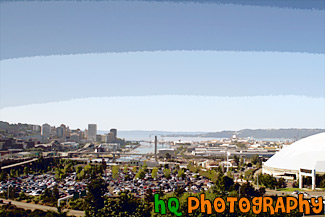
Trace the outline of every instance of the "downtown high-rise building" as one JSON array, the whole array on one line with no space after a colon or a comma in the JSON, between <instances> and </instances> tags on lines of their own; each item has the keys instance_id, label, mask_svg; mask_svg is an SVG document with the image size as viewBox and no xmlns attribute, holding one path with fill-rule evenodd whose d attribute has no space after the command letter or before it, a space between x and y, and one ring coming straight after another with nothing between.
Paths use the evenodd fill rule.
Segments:
<instances>
[{"instance_id":1,"label":"downtown high-rise building","mask_svg":"<svg viewBox=\"0 0 325 217\"><path fill-rule=\"evenodd\" d=\"M51 133L51 126L48 124L46 123L42 125L41 131L41 135L46 137L50 137Z\"/></svg>"},{"instance_id":2,"label":"downtown high-rise building","mask_svg":"<svg viewBox=\"0 0 325 217\"><path fill-rule=\"evenodd\" d=\"M97 125L95 124L88 124L88 140L92 140L90 141L94 142L96 141L97 129Z\"/></svg>"},{"instance_id":3,"label":"downtown high-rise building","mask_svg":"<svg viewBox=\"0 0 325 217\"><path fill-rule=\"evenodd\" d=\"M114 139L118 138L117 137L117 129L110 129L110 134L111 132L114 136Z\"/></svg>"},{"instance_id":4,"label":"downtown high-rise building","mask_svg":"<svg viewBox=\"0 0 325 217\"><path fill-rule=\"evenodd\" d=\"M60 126L61 127L57 127L56 129L56 133L58 138L64 138L65 136L65 128Z\"/></svg>"}]
</instances>

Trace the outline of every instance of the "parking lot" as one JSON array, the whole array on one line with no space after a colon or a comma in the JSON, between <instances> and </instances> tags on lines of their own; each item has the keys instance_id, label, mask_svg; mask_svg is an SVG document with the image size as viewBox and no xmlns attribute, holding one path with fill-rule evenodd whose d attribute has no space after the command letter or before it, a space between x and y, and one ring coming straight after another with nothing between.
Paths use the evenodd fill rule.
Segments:
<instances>
[{"instance_id":1,"label":"parking lot","mask_svg":"<svg viewBox=\"0 0 325 217\"><path fill-rule=\"evenodd\" d=\"M127 190L134 194L137 197L142 197L150 187L153 193L157 192L161 190L165 193L169 193L175 191L179 188L189 192L197 193L203 190L207 190L208 188L212 187L213 183L207 178L198 175L200 174L193 173L188 170L185 171L185 177L178 177L177 173L170 173L169 179L166 178L164 174L163 169L159 169L156 178L152 178L150 169L143 179L135 178L135 173L129 170L128 172L119 174L119 178L116 180L113 179L110 171L109 170L103 178L108 183L109 187L109 193L107 193L108 196L112 196L116 195L121 191Z\"/></svg>"},{"instance_id":2,"label":"parking lot","mask_svg":"<svg viewBox=\"0 0 325 217\"><path fill-rule=\"evenodd\" d=\"M86 183L82 181L80 182L75 181L76 177L75 173L71 173L64 179L60 181L56 181L54 174L31 174L23 176L16 178L11 178L6 181L2 181L0 184L0 193L7 192L8 188L13 188L17 194L23 191L26 195L35 196L41 195L45 190L46 188L53 189L56 185L58 188L60 197L64 197L68 195L71 195L76 192L80 192L86 190Z\"/></svg>"},{"instance_id":3,"label":"parking lot","mask_svg":"<svg viewBox=\"0 0 325 217\"><path fill-rule=\"evenodd\" d=\"M119 192L127 190L132 193L137 197L141 197L144 196L147 190L151 189L153 193L160 191L167 193L175 191L178 189L183 189L188 192L197 193L212 187L213 183L207 178L200 176L199 174L193 173L186 169L185 170L183 177L178 177L177 173L171 172L168 180L165 176L162 168L158 170L156 178L152 178L150 168L143 179L135 178L136 174L131 167L126 171L119 170L118 178L113 179L111 170L107 169L104 174L103 177L108 186L108 191L105 196L117 196ZM15 178L11 178L5 181L0 182L0 193L4 193L7 192L8 188L15 191L16 196L22 192L30 196L37 196L43 194L47 188L53 190L54 186L57 186L60 198L77 193L79 196L83 192L85 196L88 180L86 179L79 181L76 180L76 173L74 172L68 174L65 178L59 181L55 177L54 173L40 174L31 174Z\"/></svg>"}]
</instances>

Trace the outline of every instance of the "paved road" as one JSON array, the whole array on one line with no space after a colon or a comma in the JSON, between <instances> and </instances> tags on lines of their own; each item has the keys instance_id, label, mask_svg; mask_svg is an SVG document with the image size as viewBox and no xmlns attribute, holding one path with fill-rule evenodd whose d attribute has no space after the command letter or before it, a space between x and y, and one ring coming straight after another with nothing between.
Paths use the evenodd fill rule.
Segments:
<instances>
[{"instance_id":1,"label":"paved road","mask_svg":"<svg viewBox=\"0 0 325 217\"><path fill-rule=\"evenodd\" d=\"M38 160L36 157L35 159L33 159L17 163L8 165L6 166L1 167L1 171L2 170L14 167L23 165L28 164L34 162Z\"/></svg>"},{"instance_id":2,"label":"paved road","mask_svg":"<svg viewBox=\"0 0 325 217\"><path fill-rule=\"evenodd\" d=\"M282 196L286 195L293 196L292 193L293 191L288 192L284 191L278 191L274 190L266 189L266 194L269 195L273 195ZM321 196L325 198L325 191L305 191L312 197L317 197Z\"/></svg>"},{"instance_id":3,"label":"paved road","mask_svg":"<svg viewBox=\"0 0 325 217\"><path fill-rule=\"evenodd\" d=\"M55 207L46 206L42 205L27 203L26 203L10 200L0 198L1 199L4 201L11 201L12 204L20 208L26 209L33 210L37 209L45 211L51 210L52 211L57 211L57 208ZM66 209L62 211L68 211L68 215L83 216L85 215L84 211L72 210L71 210Z\"/></svg>"}]
</instances>

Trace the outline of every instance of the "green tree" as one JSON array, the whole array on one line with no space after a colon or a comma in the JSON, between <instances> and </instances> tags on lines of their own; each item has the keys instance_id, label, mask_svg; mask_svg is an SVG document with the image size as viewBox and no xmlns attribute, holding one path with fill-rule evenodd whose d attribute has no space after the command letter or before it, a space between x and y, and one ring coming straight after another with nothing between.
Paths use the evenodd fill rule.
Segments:
<instances>
[{"instance_id":1,"label":"green tree","mask_svg":"<svg viewBox=\"0 0 325 217\"><path fill-rule=\"evenodd\" d=\"M213 170L210 170L209 173L209 177L208 177L211 181L215 183L217 179L218 175L217 171Z\"/></svg>"},{"instance_id":2,"label":"green tree","mask_svg":"<svg viewBox=\"0 0 325 217\"><path fill-rule=\"evenodd\" d=\"M170 173L171 173L170 169L164 169L163 173L164 171L164 175L168 180L170 177Z\"/></svg>"},{"instance_id":3,"label":"green tree","mask_svg":"<svg viewBox=\"0 0 325 217\"><path fill-rule=\"evenodd\" d=\"M196 166L192 163L194 162L189 162L187 166L187 167L191 172L196 173L199 171L199 168L195 167Z\"/></svg>"},{"instance_id":4,"label":"green tree","mask_svg":"<svg viewBox=\"0 0 325 217\"><path fill-rule=\"evenodd\" d=\"M90 164L87 164L84 168L85 173L88 173L92 168Z\"/></svg>"},{"instance_id":5,"label":"green tree","mask_svg":"<svg viewBox=\"0 0 325 217\"><path fill-rule=\"evenodd\" d=\"M73 166L72 163L69 163L65 165L63 172L65 174L73 172L72 171Z\"/></svg>"},{"instance_id":6,"label":"green tree","mask_svg":"<svg viewBox=\"0 0 325 217\"><path fill-rule=\"evenodd\" d=\"M277 182L277 187L280 188L286 188L287 186L286 182L284 178L280 178Z\"/></svg>"},{"instance_id":7,"label":"green tree","mask_svg":"<svg viewBox=\"0 0 325 217\"><path fill-rule=\"evenodd\" d=\"M10 177L15 177L16 173L16 170L15 169L11 169L10 172Z\"/></svg>"},{"instance_id":8,"label":"green tree","mask_svg":"<svg viewBox=\"0 0 325 217\"><path fill-rule=\"evenodd\" d=\"M148 172L147 161L145 160L142 166L142 170L145 170L143 171Z\"/></svg>"},{"instance_id":9,"label":"green tree","mask_svg":"<svg viewBox=\"0 0 325 217\"><path fill-rule=\"evenodd\" d=\"M91 180L87 187L88 193L85 200L86 202L86 207L87 207L85 212L86 214L86 216L92 216L90 217L97 216L97 215L100 209L104 208L104 195L107 191L107 185L103 179L101 178L98 178Z\"/></svg>"},{"instance_id":10,"label":"green tree","mask_svg":"<svg viewBox=\"0 0 325 217\"><path fill-rule=\"evenodd\" d=\"M142 170L139 170L135 177L135 178L144 179L145 178L145 174L144 170L140 169Z\"/></svg>"},{"instance_id":11,"label":"green tree","mask_svg":"<svg viewBox=\"0 0 325 217\"><path fill-rule=\"evenodd\" d=\"M186 174L185 174L183 169L181 167L178 171L178 175L176 176L183 178L183 180L186 176Z\"/></svg>"},{"instance_id":12,"label":"green tree","mask_svg":"<svg viewBox=\"0 0 325 217\"><path fill-rule=\"evenodd\" d=\"M253 155L251 159L252 164L258 164L256 163L260 162L259 156L257 155Z\"/></svg>"},{"instance_id":13,"label":"green tree","mask_svg":"<svg viewBox=\"0 0 325 217\"><path fill-rule=\"evenodd\" d=\"M84 178L85 176L85 171L83 170L82 169L78 175L77 173L77 179L80 180Z\"/></svg>"},{"instance_id":14,"label":"green tree","mask_svg":"<svg viewBox=\"0 0 325 217\"><path fill-rule=\"evenodd\" d=\"M258 177L259 184L265 186L267 188L273 189L278 186L278 182L277 182L276 178L268 174L259 174L259 179ZM257 178L256 177L255 182L257 182Z\"/></svg>"},{"instance_id":15,"label":"green tree","mask_svg":"<svg viewBox=\"0 0 325 217\"><path fill-rule=\"evenodd\" d=\"M63 171L59 168L55 168L55 178L59 180L61 180L62 177L63 179Z\"/></svg>"},{"instance_id":16,"label":"green tree","mask_svg":"<svg viewBox=\"0 0 325 217\"><path fill-rule=\"evenodd\" d=\"M69 201L69 206L72 208L70 209L77 210L85 210L86 208L86 204L84 199L80 198L72 200Z\"/></svg>"},{"instance_id":17,"label":"green tree","mask_svg":"<svg viewBox=\"0 0 325 217\"><path fill-rule=\"evenodd\" d=\"M7 180L8 174L8 173L3 170L0 172L0 181L4 181Z\"/></svg>"},{"instance_id":18,"label":"green tree","mask_svg":"<svg viewBox=\"0 0 325 217\"><path fill-rule=\"evenodd\" d=\"M128 171L128 165L126 164L123 169L123 173L126 174Z\"/></svg>"},{"instance_id":19,"label":"green tree","mask_svg":"<svg viewBox=\"0 0 325 217\"><path fill-rule=\"evenodd\" d=\"M174 193L177 198L179 198L185 193L185 189L181 187L177 187L175 190L175 193Z\"/></svg>"},{"instance_id":20,"label":"green tree","mask_svg":"<svg viewBox=\"0 0 325 217\"><path fill-rule=\"evenodd\" d=\"M58 200L60 197L59 190L57 185L56 184L53 188L53 196L55 200Z\"/></svg>"},{"instance_id":21,"label":"green tree","mask_svg":"<svg viewBox=\"0 0 325 217\"><path fill-rule=\"evenodd\" d=\"M119 167L117 166L112 166L112 177L114 180L118 179L119 175Z\"/></svg>"},{"instance_id":22,"label":"green tree","mask_svg":"<svg viewBox=\"0 0 325 217\"><path fill-rule=\"evenodd\" d=\"M28 175L29 170L28 167L24 167L23 171L24 175Z\"/></svg>"},{"instance_id":23,"label":"green tree","mask_svg":"<svg viewBox=\"0 0 325 217\"><path fill-rule=\"evenodd\" d=\"M171 156L168 152L167 154L166 152L165 157L167 160L171 159Z\"/></svg>"},{"instance_id":24,"label":"green tree","mask_svg":"<svg viewBox=\"0 0 325 217\"><path fill-rule=\"evenodd\" d=\"M263 195L267 192L266 191L264 187L260 187L262 188L258 188L260 189L258 190L260 194L260 196L265 196Z\"/></svg>"},{"instance_id":25,"label":"green tree","mask_svg":"<svg viewBox=\"0 0 325 217\"><path fill-rule=\"evenodd\" d=\"M154 201L154 197L153 192L151 188L148 188L144 197L144 199L147 203L152 202Z\"/></svg>"},{"instance_id":26,"label":"green tree","mask_svg":"<svg viewBox=\"0 0 325 217\"><path fill-rule=\"evenodd\" d=\"M24 200L30 198L22 191L21 191L17 199L19 201Z\"/></svg>"},{"instance_id":27,"label":"green tree","mask_svg":"<svg viewBox=\"0 0 325 217\"><path fill-rule=\"evenodd\" d=\"M152 170L152 171L151 175L153 179L157 178L158 168L156 167L155 166Z\"/></svg>"},{"instance_id":28,"label":"green tree","mask_svg":"<svg viewBox=\"0 0 325 217\"><path fill-rule=\"evenodd\" d=\"M260 196L260 193L257 191L255 189L250 183L251 182L247 182L242 184L240 189L240 193L242 197L251 197Z\"/></svg>"},{"instance_id":29,"label":"green tree","mask_svg":"<svg viewBox=\"0 0 325 217\"><path fill-rule=\"evenodd\" d=\"M82 171L82 167L81 166L77 166L76 169L76 174L78 174Z\"/></svg>"},{"instance_id":30,"label":"green tree","mask_svg":"<svg viewBox=\"0 0 325 217\"><path fill-rule=\"evenodd\" d=\"M50 202L56 201L55 200L55 199L52 194L52 191L48 188L46 188L42 194L41 193L40 199L44 201L45 203Z\"/></svg>"},{"instance_id":31,"label":"green tree","mask_svg":"<svg viewBox=\"0 0 325 217\"><path fill-rule=\"evenodd\" d=\"M131 193L127 191L121 193L119 198L113 199L109 199L105 201L105 205L103 209L99 210L99 215L97 216L103 217L107 216L118 217L130 216L131 217L148 217L152 216L150 214L151 208L147 203L147 202L140 200L134 197Z\"/></svg>"}]
</instances>

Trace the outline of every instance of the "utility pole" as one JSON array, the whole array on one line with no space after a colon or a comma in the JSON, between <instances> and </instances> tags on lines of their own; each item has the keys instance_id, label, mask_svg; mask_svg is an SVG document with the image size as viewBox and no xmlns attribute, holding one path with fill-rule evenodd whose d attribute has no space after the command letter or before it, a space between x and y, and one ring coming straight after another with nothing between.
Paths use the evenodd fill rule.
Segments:
<instances>
[{"instance_id":1,"label":"utility pole","mask_svg":"<svg viewBox=\"0 0 325 217\"><path fill-rule=\"evenodd\" d=\"M157 136L155 136L155 160L157 163L157 145L158 141L157 140Z\"/></svg>"},{"instance_id":2,"label":"utility pole","mask_svg":"<svg viewBox=\"0 0 325 217\"><path fill-rule=\"evenodd\" d=\"M227 163L226 161L227 167L227 173L229 170L229 158L230 152L227 151L226 155L227 153Z\"/></svg>"},{"instance_id":3,"label":"utility pole","mask_svg":"<svg viewBox=\"0 0 325 217\"><path fill-rule=\"evenodd\" d=\"M7 199L9 199L10 186L9 182L10 176L8 173L8 186L7 195Z\"/></svg>"}]
</instances>

